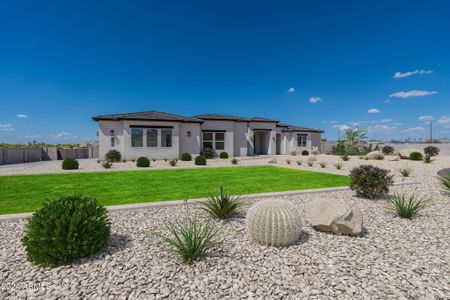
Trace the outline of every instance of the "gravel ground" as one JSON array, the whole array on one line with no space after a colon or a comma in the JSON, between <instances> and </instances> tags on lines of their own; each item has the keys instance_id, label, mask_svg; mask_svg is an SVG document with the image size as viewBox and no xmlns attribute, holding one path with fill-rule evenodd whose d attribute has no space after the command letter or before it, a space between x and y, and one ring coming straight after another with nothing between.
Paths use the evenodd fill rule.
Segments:
<instances>
[{"instance_id":1,"label":"gravel ground","mask_svg":"<svg viewBox=\"0 0 450 300\"><path fill-rule=\"evenodd\" d=\"M186 219L194 215L204 222L208 216L195 205L173 207L111 212L113 238L107 250L91 258L82 260L71 266L52 269L37 269L28 263L20 241L26 221L0 223L0 282L2 286L0 298L35 298L146 299L168 298L173 299L235 299L246 298L283 299L450 299L450 238L448 234L450 225L450 197L442 193L433 177L439 169L450 166L450 157L441 157L431 164L410 161L392 162L387 160L371 162L395 170L401 167L410 167L420 184L396 187L394 191L410 193L415 192L417 196L431 198L431 203L419 216L412 220L402 219L385 210L386 200L369 200L356 198L351 191L333 192L284 197L296 204L304 217L307 204L320 198L342 199L359 207L363 211L365 234L361 237L337 236L313 230L304 218L304 230L298 243L286 248L263 247L254 243L245 234L245 212L230 221L213 223L219 228L224 242L220 248L213 249L207 257L192 266L183 265L178 259L168 256L152 232L164 232L164 222ZM351 166L367 162L354 159L344 163L344 170L338 172L347 173ZM320 156L316 161L328 160L330 170L335 157ZM25 289L23 284L42 284L37 290Z\"/></svg>"}]
</instances>

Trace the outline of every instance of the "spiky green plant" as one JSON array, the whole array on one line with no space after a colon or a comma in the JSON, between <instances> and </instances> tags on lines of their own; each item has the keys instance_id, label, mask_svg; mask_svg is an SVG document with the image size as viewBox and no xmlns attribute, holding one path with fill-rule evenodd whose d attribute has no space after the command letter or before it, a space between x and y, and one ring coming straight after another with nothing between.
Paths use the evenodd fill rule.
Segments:
<instances>
[{"instance_id":1,"label":"spiky green plant","mask_svg":"<svg viewBox=\"0 0 450 300\"><path fill-rule=\"evenodd\" d=\"M173 167L175 167L177 164L178 160L177 159L173 159L169 161L169 165Z\"/></svg>"},{"instance_id":2,"label":"spiky green plant","mask_svg":"<svg viewBox=\"0 0 450 300\"><path fill-rule=\"evenodd\" d=\"M424 163L431 163L433 160L431 155L427 154L426 154L423 159Z\"/></svg>"},{"instance_id":3,"label":"spiky green plant","mask_svg":"<svg viewBox=\"0 0 450 300\"><path fill-rule=\"evenodd\" d=\"M407 196L404 194L396 194L390 201L390 206L388 206L388 209L395 212L399 216L403 218L411 219L420 211L425 208L426 204L427 204L428 200L420 198L415 197L415 195Z\"/></svg>"},{"instance_id":4,"label":"spiky green plant","mask_svg":"<svg viewBox=\"0 0 450 300\"><path fill-rule=\"evenodd\" d=\"M235 165L236 164L238 164L239 160L235 158L233 158L232 160L231 158L231 163Z\"/></svg>"},{"instance_id":5,"label":"spiky green plant","mask_svg":"<svg viewBox=\"0 0 450 300\"><path fill-rule=\"evenodd\" d=\"M351 159L350 158L347 154L343 154L345 155L341 156L341 158L343 161L347 161Z\"/></svg>"},{"instance_id":6,"label":"spiky green plant","mask_svg":"<svg viewBox=\"0 0 450 300\"><path fill-rule=\"evenodd\" d=\"M337 168L336 169L340 170L342 168L343 164L341 163L337 163L333 165Z\"/></svg>"},{"instance_id":7,"label":"spiky green plant","mask_svg":"<svg viewBox=\"0 0 450 300\"><path fill-rule=\"evenodd\" d=\"M321 162L318 164L322 167L320 168L325 168L327 165L327 163L322 161L323 162Z\"/></svg>"},{"instance_id":8,"label":"spiky green plant","mask_svg":"<svg viewBox=\"0 0 450 300\"><path fill-rule=\"evenodd\" d=\"M300 160L298 160L296 161L297 165L301 166L302 165L302 161Z\"/></svg>"},{"instance_id":9,"label":"spiky green plant","mask_svg":"<svg viewBox=\"0 0 450 300\"><path fill-rule=\"evenodd\" d=\"M156 235L160 237L170 253L175 256L181 256L184 262L190 265L204 256L207 251L221 243L217 238L218 232L215 228L211 227L208 221L203 225L197 225L197 218L192 218L185 224L179 222L173 223L167 223L166 227L170 233L166 236L158 233Z\"/></svg>"},{"instance_id":10,"label":"spiky green plant","mask_svg":"<svg viewBox=\"0 0 450 300\"><path fill-rule=\"evenodd\" d=\"M286 159L285 161L289 166L291 164L291 160L290 159Z\"/></svg>"},{"instance_id":11,"label":"spiky green plant","mask_svg":"<svg viewBox=\"0 0 450 300\"><path fill-rule=\"evenodd\" d=\"M398 170L400 174L404 177L409 177L411 175L412 171L410 168L401 168Z\"/></svg>"},{"instance_id":12,"label":"spiky green plant","mask_svg":"<svg viewBox=\"0 0 450 300\"><path fill-rule=\"evenodd\" d=\"M206 201L202 202L201 201L202 209L206 211L214 217L220 219L226 219L231 217L239 211L245 204L240 200L240 196L227 195L224 191L223 185L221 185L220 190L220 195L214 195L210 194Z\"/></svg>"},{"instance_id":13,"label":"spiky green plant","mask_svg":"<svg viewBox=\"0 0 450 300\"><path fill-rule=\"evenodd\" d=\"M439 181L440 185L446 192L450 193L450 171L447 177L442 176L438 176L436 177Z\"/></svg>"}]
</instances>

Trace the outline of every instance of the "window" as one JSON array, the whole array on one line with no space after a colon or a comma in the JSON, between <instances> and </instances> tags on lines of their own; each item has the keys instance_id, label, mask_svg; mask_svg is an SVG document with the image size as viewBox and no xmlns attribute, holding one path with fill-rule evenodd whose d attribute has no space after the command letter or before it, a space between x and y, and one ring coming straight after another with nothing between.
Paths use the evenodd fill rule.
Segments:
<instances>
[{"instance_id":1,"label":"window","mask_svg":"<svg viewBox=\"0 0 450 300\"><path fill-rule=\"evenodd\" d=\"M132 128L131 133L131 146L134 147L143 147L143 128Z\"/></svg>"},{"instance_id":2,"label":"window","mask_svg":"<svg viewBox=\"0 0 450 300\"><path fill-rule=\"evenodd\" d=\"M111 147L114 147L115 145L115 139L112 135L111 140Z\"/></svg>"},{"instance_id":3,"label":"window","mask_svg":"<svg viewBox=\"0 0 450 300\"><path fill-rule=\"evenodd\" d=\"M203 132L203 149L210 148L214 150L224 150L225 148L225 132Z\"/></svg>"},{"instance_id":4,"label":"window","mask_svg":"<svg viewBox=\"0 0 450 300\"><path fill-rule=\"evenodd\" d=\"M147 129L147 147L157 147L158 145L157 141L158 137L158 133L157 129Z\"/></svg>"},{"instance_id":5,"label":"window","mask_svg":"<svg viewBox=\"0 0 450 300\"><path fill-rule=\"evenodd\" d=\"M161 129L161 147L172 147L172 129Z\"/></svg>"},{"instance_id":6,"label":"window","mask_svg":"<svg viewBox=\"0 0 450 300\"><path fill-rule=\"evenodd\" d=\"M306 147L307 145L307 134L298 134L297 137L297 146L300 147Z\"/></svg>"}]
</instances>

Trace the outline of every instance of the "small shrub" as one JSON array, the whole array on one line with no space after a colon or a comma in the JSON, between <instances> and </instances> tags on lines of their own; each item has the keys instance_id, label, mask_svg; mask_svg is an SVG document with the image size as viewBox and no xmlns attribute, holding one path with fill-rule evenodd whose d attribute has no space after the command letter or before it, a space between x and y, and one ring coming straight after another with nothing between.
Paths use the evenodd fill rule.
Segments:
<instances>
[{"instance_id":1,"label":"small shrub","mask_svg":"<svg viewBox=\"0 0 450 300\"><path fill-rule=\"evenodd\" d=\"M177 164L178 160L174 159L173 159L169 161L169 165L173 167L175 167Z\"/></svg>"},{"instance_id":2,"label":"small shrub","mask_svg":"<svg viewBox=\"0 0 450 300\"><path fill-rule=\"evenodd\" d=\"M306 150L304 150L301 152L302 156L308 156L309 154L310 153Z\"/></svg>"},{"instance_id":3,"label":"small shrub","mask_svg":"<svg viewBox=\"0 0 450 300\"><path fill-rule=\"evenodd\" d=\"M425 208L428 201L426 200L417 198L413 195L408 197L404 194L396 194L390 201L391 206L387 208L395 213L399 216L403 218L411 219L420 211Z\"/></svg>"},{"instance_id":4,"label":"small shrub","mask_svg":"<svg viewBox=\"0 0 450 300\"><path fill-rule=\"evenodd\" d=\"M136 166L139 167L149 167L150 165L150 160L146 157L142 157L144 156L140 157L139 157L136 162Z\"/></svg>"},{"instance_id":5,"label":"small shrub","mask_svg":"<svg viewBox=\"0 0 450 300\"><path fill-rule=\"evenodd\" d=\"M169 160L166 158L164 158L164 161L167 162Z\"/></svg>"},{"instance_id":6,"label":"small shrub","mask_svg":"<svg viewBox=\"0 0 450 300\"><path fill-rule=\"evenodd\" d=\"M222 152L220 152L219 157L221 159L228 159L229 157L228 153L224 151Z\"/></svg>"},{"instance_id":7,"label":"small shrub","mask_svg":"<svg viewBox=\"0 0 450 300\"><path fill-rule=\"evenodd\" d=\"M297 150L296 149L292 149L289 151L291 156L296 156L297 154Z\"/></svg>"},{"instance_id":8,"label":"small shrub","mask_svg":"<svg viewBox=\"0 0 450 300\"><path fill-rule=\"evenodd\" d=\"M102 164L103 168L108 169L110 169L112 167L113 163L109 161L107 161Z\"/></svg>"},{"instance_id":9,"label":"small shrub","mask_svg":"<svg viewBox=\"0 0 450 300\"><path fill-rule=\"evenodd\" d=\"M364 165L357 167L353 168L350 173L350 188L356 192L357 196L371 199L388 194L390 186L394 185L393 184L393 175L390 175L388 170L372 166L373 165Z\"/></svg>"},{"instance_id":10,"label":"small shrub","mask_svg":"<svg viewBox=\"0 0 450 300\"><path fill-rule=\"evenodd\" d=\"M399 169L400 174L404 177L409 177L411 175L412 171L410 168L403 168Z\"/></svg>"},{"instance_id":11,"label":"small shrub","mask_svg":"<svg viewBox=\"0 0 450 300\"><path fill-rule=\"evenodd\" d=\"M350 158L347 154L343 154L345 155L341 156L341 159L344 161L349 161L350 159Z\"/></svg>"},{"instance_id":12,"label":"small shrub","mask_svg":"<svg viewBox=\"0 0 450 300\"><path fill-rule=\"evenodd\" d=\"M273 159L272 159L267 162L273 164L277 163L277 161L274 157Z\"/></svg>"},{"instance_id":13,"label":"small shrub","mask_svg":"<svg viewBox=\"0 0 450 300\"><path fill-rule=\"evenodd\" d=\"M313 161L309 161L307 162L308 166L312 167L314 164L314 162Z\"/></svg>"},{"instance_id":14,"label":"small shrub","mask_svg":"<svg viewBox=\"0 0 450 300\"><path fill-rule=\"evenodd\" d=\"M203 225L197 225L197 221L196 218L192 218L185 225L178 222L174 224L167 222L166 227L170 234L166 236L159 234L156 235L162 238L162 243L167 247L168 251L174 255L180 255L184 262L190 265L204 256L206 252L216 245L220 244L220 242L217 238L218 231L212 227L207 223Z\"/></svg>"},{"instance_id":15,"label":"small shrub","mask_svg":"<svg viewBox=\"0 0 450 300\"><path fill-rule=\"evenodd\" d=\"M409 159L415 161L423 160L423 156L422 153L418 152L412 152L411 154L410 152Z\"/></svg>"},{"instance_id":16,"label":"small shrub","mask_svg":"<svg viewBox=\"0 0 450 300\"><path fill-rule=\"evenodd\" d=\"M333 165L337 168L335 169L339 169L338 170L342 169L343 165L342 163L337 163Z\"/></svg>"},{"instance_id":17,"label":"small shrub","mask_svg":"<svg viewBox=\"0 0 450 300\"><path fill-rule=\"evenodd\" d=\"M53 201L49 201L29 219L25 233L22 242L26 250L28 260L36 265L53 267L55 266L68 264L80 258L86 257L90 256L103 249L107 246L110 236L110 222L105 208L99 205L95 199L81 196L65 196Z\"/></svg>"},{"instance_id":18,"label":"small shrub","mask_svg":"<svg viewBox=\"0 0 450 300\"><path fill-rule=\"evenodd\" d=\"M213 149L211 148L205 148L201 153L201 155L207 159L209 159L213 157L214 153Z\"/></svg>"},{"instance_id":19,"label":"small shrub","mask_svg":"<svg viewBox=\"0 0 450 300\"><path fill-rule=\"evenodd\" d=\"M154 158L151 160L154 162L156 162L156 159ZM133 160L133 162L134 162L134 161Z\"/></svg>"},{"instance_id":20,"label":"small shrub","mask_svg":"<svg viewBox=\"0 0 450 300\"><path fill-rule=\"evenodd\" d=\"M448 177L440 176L435 177L437 178L439 182L441 187L448 193L450 193L450 174L449 172Z\"/></svg>"},{"instance_id":21,"label":"small shrub","mask_svg":"<svg viewBox=\"0 0 450 300\"><path fill-rule=\"evenodd\" d=\"M291 164L291 160L290 159L286 159L285 161L289 166Z\"/></svg>"},{"instance_id":22,"label":"small shrub","mask_svg":"<svg viewBox=\"0 0 450 300\"><path fill-rule=\"evenodd\" d=\"M122 160L123 163L126 163L128 161L126 160Z\"/></svg>"},{"instance_id":23,"label":"small shrub","mask_svg":"<svg viewBox=\"0 0 450 300\"><path fill-rule=\"evenodd\" d=\"M76 159L66 158L68 159L64 159L62 163L62 169L65 170L74 170L79 168L79 164L77 160Z\"/></svg>"},{"instance_id":24,"label":"small shrub","mask_svg":"<svg viewBox=\"0 0 450 300\"><path fill-rule=\"evenodd\" d=\"M96 160L97 163L101 163L101 160Z\"/></svg>"},{"instance_id":25,"label":"small shrub","mask_svg":"<svg viewBox=\"0 0 450 300\"><path fill-rule=\"evenodd\" d=\"M231 163L235 165L238 164L239 160L235 158L234 157L231 161Z\"/></svg>"},{"instance_id":26,"label":"small shrub","mask_svg":"<svg viewBox=\"0 0 450 300\"><path fill-rule=\"evenodd\" d=\"M206 158L204 156L200 155L196 157L195 160L195 165L206 165L207 161L206 163Z\"/></svg>"},{"instance_id":27,"label":"small shrub","mask_svg":"<svg viewBox=\"0 0 450 300\"><path fill-rule=\"evenodd\" d=\"M108 160L112 162L120 162L121 160L121 153L119 151L115 150L109 150L105 155L105 160Z\"/></svg>"},{"instance_id":28,"label":"small shrub","mask_svg":"<svg viewBox=\"0 0 450 300\"><path fill-rule=\"evenodd\" d=\"M300 160L298 160L296 161L297 165L301 166L302 165L302 161Z\"/></svg>"},{"instance_id":29,"label":"small shrub","mask_svg":"<svg viewBox=\"0 0 450 300\"><path fill-rule=\"evenodd\" d=\"M432 157L428 154L426 155L425 155L423 159L424 163L431 163L433 161Z\"/></svg>"},{"instance_id":30,"label":"small shrub","mask_svg":"<svg viewBox=\"0 0 450 300\"><path fill-rule=\"evenodd\" d=\"M319 164L321 168L325 168L327 165L327 163L322 161L322 162L319 163Z\"/></svg>"},{"instance_id":31,"label":"small shrub","mask_svg":"<svg viewBox=\"0 0 450 300\"><path fill-rule=\"evenodd\" d=\"M184 161L191 161L192 159L192 157L190 153L183 153L181 156L181 160Z\"/></svg>"},{"instance_id":32,"label":"small shrub","mask_svg":"<svg viewBox=\"0 0 450 300\"><path fill-rule=\"evenodd\" d=\"M439 155L440 149L438 147L434 146L428 146L424 148L424 153L427 155L431 156L431 157Z\"/></svg>"},{"instance_id":33,"label":"small shrub","mask_svg":"<svg viewBox=\"0 0 450 300\"><path fill-rule=\"evenodd\" d=\"M240 196L236 196L228 195L224 193L223 185L221 185L220 190L220 194L216 196L210 194L210 195L205 202L201 202L202 208L204 210L210 214L214 217L220 219L226 219L231 217L239 211L243 207L244 203L240 201Z\"/></svg>"},{"instance_id":34,"label":"small shrub","mask_svg":"<svg viewBox=\"0 0 450 300\"><path fill-rule=\"evenodd\" d=\"M390 155L394 153L395 149L391 146L387 145L383 147L382 148L382 153L386 155Z\"/></svg>"}]
</instances>

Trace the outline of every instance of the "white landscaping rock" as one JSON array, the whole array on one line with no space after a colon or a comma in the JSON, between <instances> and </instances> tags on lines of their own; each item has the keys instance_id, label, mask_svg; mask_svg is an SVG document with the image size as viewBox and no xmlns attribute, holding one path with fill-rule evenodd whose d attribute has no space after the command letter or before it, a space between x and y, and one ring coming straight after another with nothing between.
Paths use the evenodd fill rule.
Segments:
<instances>
[{"instance_id":1,"label":"white landscaping rock","mask_svg":"<svg viewBox=\"0 0 450 300\"><path fill-rule=\"evenodd\" d=\"M384 157L383 153L380 151L371 151L373 152L369 152L366 157L367 157L368 160L376 160L380 157L381 157L385 158Z\"/></svg>"},{"instance_id":2,"label":"white landscaping rock","mask_svg":"<svg viewBox=\"0 0 450 300\"><path fill-rule=\"evenodd\" d=\"M307 215L307 220L311 223L312 227L320 231L329 232L339 235L343 234L346 235L361 235L363 219L361 211L355 207L349 207L344 201L335 199L321 199L317 201L311 202L306 209Z\"/></svg>"}]
</instances>

